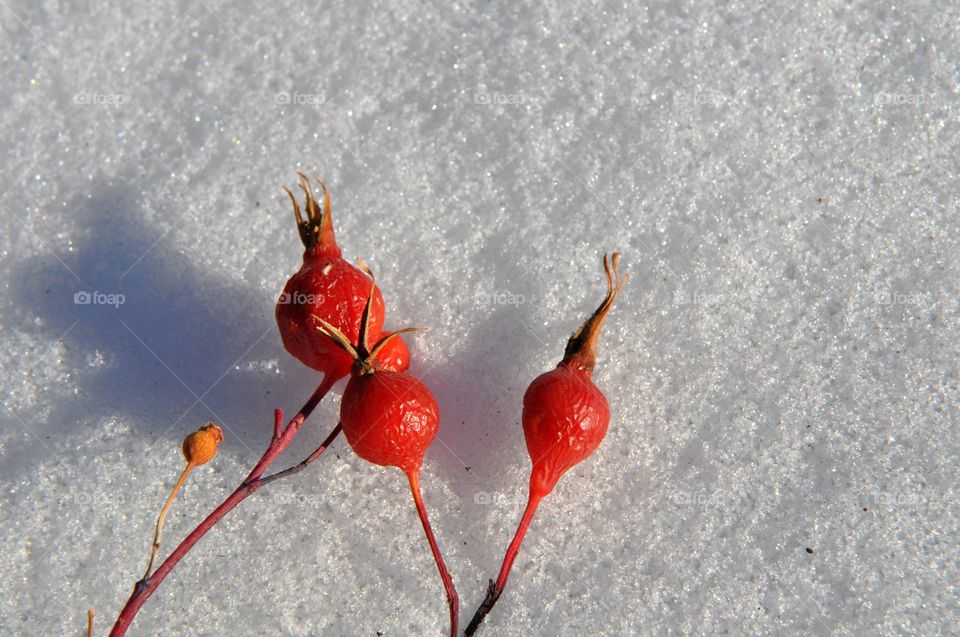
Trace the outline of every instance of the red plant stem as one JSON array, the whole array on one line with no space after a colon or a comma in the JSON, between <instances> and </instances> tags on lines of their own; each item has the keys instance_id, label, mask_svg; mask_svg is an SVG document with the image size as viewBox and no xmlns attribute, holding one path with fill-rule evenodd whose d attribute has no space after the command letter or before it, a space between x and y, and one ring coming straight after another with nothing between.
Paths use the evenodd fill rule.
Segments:
<instances>
[{"instance_id":1,"label":"red plant stem","mask_svg":"<svg viewBox=\"0 0 960 637\"><path fill-rule=\"evenodd\" d=\"M510 572L526 533L531 523L536 510L544 494L531 491L529 495L527 504L515 535L507 550L496 582L490 579L487 593L483 602L478 609L465 631L465 636L470 637L475 633L486 616L490 612L505 588Z\"/></svg>"},{"instance_id":2,"label":"red plant stem","mask_svg":"<svg viewBox=\"0 0 960 637\"><path fill-rule=\"evenodd\" d=\"M262 475L291 442L306 419L338 379L325 375L318 387L296 415L283 428L283 412L280 408L275 411L273 436L264 454L244 481L180 543L153 573L137 582L131 595L118 617L110 633L110 637L123 637L138 611L176 565L213 526L238 504L255 492L264 484ZM310 455L313 460L322 453L323 447ZM331 441L339 432L339 425L327 440Z\"/></svg>"},{"instance_id":3,"label":"red plant stem","mask_svg":"<svg viewBox=\"0 0 960 637\"><path fill-rule=\"evenodd\" d=\"M444 562L437 542L428 519L427 512L422 499L419 481L419 470L407 473L412 494L417 511L445 588L450 615L450 637L457 637L458 631L459 598L450 574Z\"/></svg>"},{"instance_id":4,"label":"red plant stem","mask_svg":"<svg viewBox=\"0 0 960 637\"><path fill-rule=\"evenodd\" d=\"M323 454L333 441L342 432L342 424L338 422L336 426L322 443L305 459L298 464L276 473L259 479L259 483L261 487L276 480L293 475L300 472Z\"/></svg>"}]
</instances>

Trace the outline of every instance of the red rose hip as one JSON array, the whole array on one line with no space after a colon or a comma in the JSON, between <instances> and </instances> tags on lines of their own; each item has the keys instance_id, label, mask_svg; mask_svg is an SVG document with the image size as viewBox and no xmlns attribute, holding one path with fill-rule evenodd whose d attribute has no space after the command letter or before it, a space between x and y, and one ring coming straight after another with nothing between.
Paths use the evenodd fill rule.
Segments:
<instances>
[{"instance_id":1,"label":"red rose hip","mask_svg":"<svg viewBox=\"0 0 960 637\"><path fill-rule=\"evenodd\" d=\"M318 331L343 351L352 362L349 379L341 400L340 421L347 440L358 456L376 465L398 467L407 475L413 499L445 589L450 615L450 636L457 637L459 604L458 595L433 533L422 498L419 479L424 454L436 436L440 420L437 402L428 387L418 379L404 372L387 369L382 361L394 361L394 355L384 357L384 351L404 333L417 328L406 328L382 337L371 347L371 321L376 290L371 274L361 261L372 285L362 317L356 347L342 331L321 317L316 317Z\"/></svg>"},{"instance_id":2,"label":"red rose hip","mask_svg":"<svg viewBox=\"0 0 960 637\"><path fill-rule=\"evenodd\" d=\"M601 305L568 340L564 356L556 368L538 376L528 387L523 400L522 422L526 444L532 463L527 504L514 538L507 550L496 582L490 580L487 595L464 632L468 637L474 634L503 592L512 566L540 501L553 490L561 476L596 450L607 432L610 416L607 400L593 382L592 375L596 362L597 344L603 323L626 279L620 279L618 273L619 253L614 253L609 261L605 255L603 261L607 282L607 293Z\"/></svg>"},{"instance_id":3,"label":"red rose hip","mask_svg":"<svg viewBox=\"0 0 960 637\"><path fill-rule=\"evenodd\" d=\"M316 329L316 317L320 317L355 341L359 335L360 318L372 288L371 281L356 267L343 259L334 235L329 192L322 182L323 198L322 210L306 177L299 172L301 188L306 196L306 220L302 215L300 207L292 192L286 190L292 202L300 236L305 248L302 267L287 282L276 306L276 318L283 343L288 352L308 366L323 373L334 381L347 375L352 364L350 357ZM372 339L380 338L385 310L381 292L376 288L373 296L368 325Z\"/></svg>"}]
</instances>

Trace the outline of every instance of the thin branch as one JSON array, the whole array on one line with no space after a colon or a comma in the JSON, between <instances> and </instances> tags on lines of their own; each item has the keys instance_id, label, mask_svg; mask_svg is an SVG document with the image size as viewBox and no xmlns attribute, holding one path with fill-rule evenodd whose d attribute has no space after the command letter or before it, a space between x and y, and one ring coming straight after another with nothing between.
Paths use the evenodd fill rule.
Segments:
<instances>
[{"instance_id":1,"label":"thin branch","mask_svg":"<svg viewBox=\"0 0 960 637\"><path fill-rule=\"evenodd\" d=\"M191 550L194 545L237 505L259 489L264 484L263 475L269 467L290 444L307 418L338 379L325 376L313 394L300 410L281 431L283 412L279 409L275 411L274 434L265 452L244 481L180 543L153 573L137 582L134 589L111 630L110 637L123 637L139 610L181 559ZM321 454L322 450L310 455L314 459ZM339 426L334 431L339 434Z\"/></svg>"},{"instance_id":2,"label":"thin branch","mask_svg":"<svg viewBox=\"0 0 960 637\"><path fill-rule=\"evenodd\" d=\"M507 550L496 582L489 580L488 589L485 598L469 623L464 634L468 637L472 637L477 631L487 615L493 608L506 586L509 574L515 559L538 506L543 496L532 491L528 495L528 501L521 520L515 535Z\"/></svg>"},{"instance_id":3,"label":"thin branch","mask_svg":"<svg viewBox=\"0 0 960 637\"><path fill-rule=\"evenodd\" d=\"M268 476L258 479L261 487L276 480L293 475L302 471L310 464L322 455L332 442L342 432L342 426L340 422L336 426L318 448L313 451L308 457L296 465L284 470Z\"/></svg>"},{"instance_id":4,"label":"thin branch","mask_svg":"<svg viewBox=\"0 0 960 637\"><path fill-rule=\"evenodd\" d=\"M195 465L187 463L178 480L169 495L159 514L156 525L149 561L145 572L143 578L147 578L150 574L159 552L161 538L166 517L179 491L185 482Z\"/></svg>"}]
</instances>

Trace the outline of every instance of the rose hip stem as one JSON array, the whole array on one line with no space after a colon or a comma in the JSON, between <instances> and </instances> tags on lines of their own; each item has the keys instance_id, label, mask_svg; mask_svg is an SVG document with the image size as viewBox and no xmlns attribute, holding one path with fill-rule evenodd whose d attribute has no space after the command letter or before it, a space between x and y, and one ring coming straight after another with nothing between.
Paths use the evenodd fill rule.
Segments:
<instances>
[{"instance_id":1,"label":"rose hip stem","mask_svg":"<svg viewBox=\"0 0 960 637\"><path fill-rule=\"evenodd\" d=\"M429 520L423 501L419 482L420 470L407 472L407 476L415 506L443 584L447 598L450 617L450 637L456 637L459 625L459 597L456 591L452 578L445 564Z\"/></svg>"},{"instance_id":2,"label":"rose hip stem","mask_svg":"<svg viewBox=\"0 0 960 637\"><path fill-rule=\"evenodd\" d=\"M188 435L183 442L183 452L186 462L185 467L163 506L157 520L152 544L150 557L143 578L147 578L151 572L155 561L159 553L161 539L166 517L179 491L186 481L193 469L210 461L216 454L218 446L223 440L222 429L213 423L208 423L196 431Z\"/></svg>"},{"instance_id":3,"label":"rose hip stem","mask_svg":"<svg viewBox=\"0 0 960 637\"><path fill-rule=\"evenodd\" d=\"M513 564L541 500L551 492L562 475L593 452L604 438L609 422L609 408L603 393L593 384L592 375L596 362L596 349L603 323L626 279L620 279L618 273L619 254L615 252L609 262L605 254L603 262L607 283L607 293L599 307L568 340L563 359L555 368L537 377L530 385L524 395L522 421L527 449L533 465L529 483L528 501L515 535L507 550L496 582L490 580L485 598L465 630L465 635L469 637L475 633L504 590Z\"/></svg>"},{"instance_id":4,"label":"rose hip stem","mask_svg":"<svg viewBox=\"0 0 960 637\"><path fill-rule=\"evenodd\" d=\"M236 506L259 489L265 482L263 475L270 466L287 447L297 434L300 428L337 379L325 376L313 394L294 417L283 427L283 410L275 410L273 435L264 454L244 481L180 543L153 573L137 582L132 593L118 617L110 633L110 637L120 637L125 634L135 616L143 605L177 564L206 533L221 519ZM313 452L308 460L317 459L342 430L338 425L317 450ZM272 481L272 476L265 481Z\"/></svg>"},{"instance_id":5,"label":"rose hip stem","mask_svg":"<svg viewBox=\"0 0 960 637\"><path fill-rule=\"evenodd\" d=\"M111 631L112 636L122 636L141 607L180 560L213 526L238 504L269 482L301 471L320 456L342 430L339 424L310 456L299 464L271 476L263 477L268 468L293 440L303 423L323 397L338 380L349 373L351 360L316 330L312 320L315 315L324 316L351 334L358 333L361 312L366 311L370 331L380 334L384 318L383 298L361 271L343 260L334 235L329 192L322 181L323 207L316 199L307 177L298 172L301 188L306 196L305 218L293 193L285 188L292 202L299 234L304 246L303 266L287 282L276 308L276 317L283 342L288 351L304 363L323 374L323 380L297 415L283 428L283 411L276 410L273 436L264 454L241 485L196 527L152 574L148 572L137 584ZM390 369L405 370L409 364L409 351L401 338L394 338L381 352L381 364ZM368 303L367 296L374 291L377 297Z\"/></svg>"}]
</instances>

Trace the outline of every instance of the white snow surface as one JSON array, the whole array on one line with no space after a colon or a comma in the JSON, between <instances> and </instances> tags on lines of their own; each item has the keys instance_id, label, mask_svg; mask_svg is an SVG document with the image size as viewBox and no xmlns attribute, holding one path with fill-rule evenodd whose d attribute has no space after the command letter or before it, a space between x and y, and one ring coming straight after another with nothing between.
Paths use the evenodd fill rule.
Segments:
<instances>
[{"instance_id":1,"label":"white snow surface","mask_svg":"<svg viewBox=\"0 0 960 637\"><path fill-rule=\"evenodd\" d=\"M385 291L389 326L420 325L431 331L410 338L414 372L432 388L441 406L442 428L424 463L424 499L461 596L464 626L481 600L519 520L530 469L519 421L525 386L561 358L566 339L603 296L602 254L619 249L629 281L606 325L595 380L609 398L613 422L600 450L568 474L540 508L506 590L480 635L932 635L958 633L958 358L960 271L960 4L949 2L602 2L520 3L135 1L125 3L0 1L0 423L0 635L82 635L87 607L97 609L96 635L105 635L144 567L156 513L182 467L181 438L208 420L222 424L226 439L215 461L195 472L171 512L162 548L167 552L246 475L267 444L275 406L295 413L319 378L284 351L272 316L278 291L300 264L301 249L285 193L302 169L331 186L337 235L346 257L366 259ZM129 635L446 635L447 613L442 590L402 474L360 461L342 439L308 471L264 489L238 507L183 560L137 617ZM310 451L336 422L341 383L275 467L291 465Z\"/></svg>"}]
</instances>

